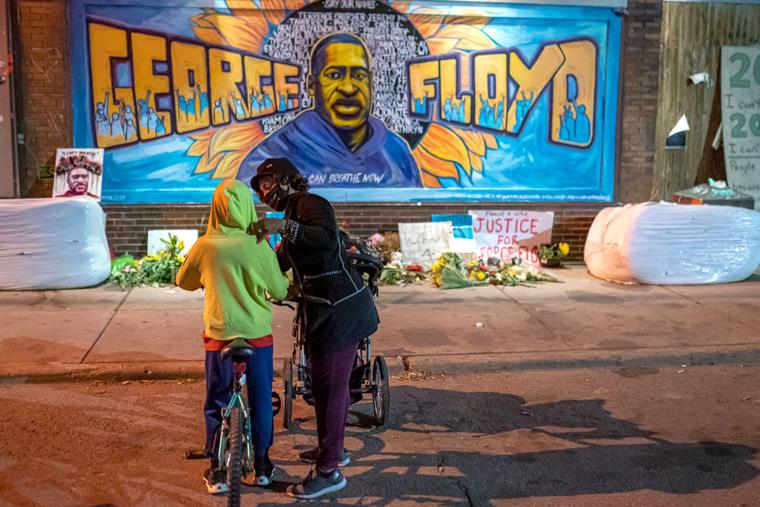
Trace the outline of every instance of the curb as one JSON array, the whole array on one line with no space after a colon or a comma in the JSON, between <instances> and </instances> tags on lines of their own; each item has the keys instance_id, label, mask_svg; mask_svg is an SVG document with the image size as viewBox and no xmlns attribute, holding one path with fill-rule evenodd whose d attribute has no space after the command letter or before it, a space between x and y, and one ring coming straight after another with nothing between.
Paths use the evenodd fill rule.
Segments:
<instances>
[{"instance_id":1,"label":"curb","mask_svg":"<svg viewBox=\"0 0 760 507\"><path fill-rule=\"evenodd\" d=\"M502 357L482 356L450 356L446 358L423 356L406 356L411 361L412 369L427 370L433 369L451 372L471 372L476 373L533 371L567 369L580 369L634 367L659 367L706 366L722 364L760 364L760 349L736 349L716 348L712 350L696 350L664 351L655 354L650 350L632 350L624 354L618 351L598 351L583 353L574 352L568 354L542 353L520 354L495 354Z\"/></svg>"},{"instance_id":2,"label":"curb","mask_svg":"<svg viewBox=\"0 0 760 507\"><path fill-rule=\"evenodd\" d=\"M634 367L699 366L722 364L760 364L760 348L748 348L704 347L696 350L658 349L658 353L650 349L630 349L624 354L619 351L579 351L556 353L496 353L492 354L404 355L412 370L475 373L533 371L567 369ZM194 361L138 363L50 364L31 365L26 364L0 366L0 383L7 384L107 381L118 381L204 379L204 361ZM391 375L405 370L401 356L390 357L386 358ZM275 365L280 364L283 358L275 357ZM280 376L279 368L275 368L275 376Z\"/></svg>"},{"instance_id":3,"label":"curb","mask_svg":"<svg viewBox=\"0 0 760 507\"><path fill-rule=\"evenodd\" d=\"M190 378L195 379L204 378L204 361L183 361L181 362L124 363L64 364L12 365L0 367L0 383L47 383L100 381L151 380L170 380Z\"/></svg>"}]
</instances>

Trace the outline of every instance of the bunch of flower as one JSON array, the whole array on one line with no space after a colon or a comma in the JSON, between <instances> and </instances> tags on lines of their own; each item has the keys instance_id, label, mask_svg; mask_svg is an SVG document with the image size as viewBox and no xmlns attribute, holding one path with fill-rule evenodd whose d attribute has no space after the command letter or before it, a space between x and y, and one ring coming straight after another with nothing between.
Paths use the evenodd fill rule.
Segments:
<instances>
[{"instance_id":1,"label":"bunch of flower","mask_svg":"<svg viewBox=\"0 0 760 507\"><path fill-rule=\"evenodd\" d=\"M519 264L506 264L501 267L496 276L500 285L508 285L515 286L526 283L549 282L557 282L557 279L531 266L523 266Z\"/></svg>"},{"instance_id":2,"label":"bunch of flower","mask_svg":"<svg viewBox=\"0 0 760 507\"><path fill-rule=\"evenodd\" d=\"M380 276L380 283L387 285L399 285L418 282L427 279L427 275L423 266L416 264L411 264L403 265L397 262L393 262L385 266Z\"/></svg>"},{"instance_id":3,"label":"bunch of flower","mask_svg":"<svg viewBox=\"0 0 760 507\"><path fill-rule=\"evenodd\" d=\"M432 266L430 277L431 281L438 287L445 288L471 287L472 283L467 277L467 270L460 256L453 252L443 252L436 260Z\"/></svg>"},{"instance_id":4,"label":"bunch of flower","mask_svg":"<svg viewBox=\"0 0 760 507\"><path fill-rule=\"evenodd\" d=\"M551 244L544 244L540 246L537 253L539 258L543 260L560 259L566 257L569 253L570 249L568 244L563 242Z\"/></svg>"},{"instance_id":5,"label":"bunch of flower","mask_svg":"<svg viewBox=\"0 0 760 507\"><path fill-rule=\"evenodd\" d=\"M118 284L123 288L144 285L151 285L155 286L174 283L177 271L186 258L180 254L184 249L184 242L179 240L176 236L170 234L168 240L162 239L166 249L161 250L156 254L147 255L138 261L128 254L112 260L110 282Z\"/></svg>"},{"instance_id":6,"label":"bunch of flower","mask_svg":"<svg viewBox=\"0 0 760 507\"><path fill-rule=\"evenodd\" d=\"M443 288L454 288L493 284L494 285L510 285L515 286L521 284L548 281L556 281L556 279L539 271L532 267L524 267L517 263L503 263L497 259L473 259L465 264L456 253L448 252L438 257L431 270L431 280L437 286Z\"/></svg>"},{"instance_id":7,"label":"bunch of flower","mask_svg":"<svg viewBox=\"0 0 760 507\"><path fill-rule=\"evenodd\" d=\"M495 276L498 270L493 268L493 264L486 263L481 259L473 259L466 265L467 275L476 285L483 285L496 282Z\"/></svg>"},{"instance_id":8,"label":"bunch of flower","mask_svg":"<svg viewBox=\"0 0 760 507\"><path fill-rule=\"evenodd\" d=\"M384 264L389 264L393 262L396 255L400 250L400 240L397 232L388 232L384 234L378 232L368 238L367 243L370 247L380 252Z\"/></svg>"}]
</instances>

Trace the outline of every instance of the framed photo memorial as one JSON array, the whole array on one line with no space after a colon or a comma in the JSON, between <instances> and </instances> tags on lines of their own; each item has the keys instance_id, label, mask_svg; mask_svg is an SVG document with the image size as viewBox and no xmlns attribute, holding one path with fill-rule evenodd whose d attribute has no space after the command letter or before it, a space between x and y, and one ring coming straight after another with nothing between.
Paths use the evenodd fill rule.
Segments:
<instances>
[{"instance_id":1,"label":"framed photo memorial","mask_svg":"<svg viewBox=\"0 0 760 507\"><path fill-rule=\"evenodd\" d=\"M59 149L56 154L55 171L55 177L53 189L53 197L69 197L86 196L97 200L101 197L104 151L103 149Z\"/></svg>"}]
</instances>

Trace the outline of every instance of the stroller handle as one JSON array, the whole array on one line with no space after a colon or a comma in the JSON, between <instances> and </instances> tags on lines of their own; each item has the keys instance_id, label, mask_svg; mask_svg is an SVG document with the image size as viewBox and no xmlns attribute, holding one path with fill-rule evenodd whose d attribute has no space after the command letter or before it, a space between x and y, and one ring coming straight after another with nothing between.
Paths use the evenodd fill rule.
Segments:
<instances>
[{"instance_id":1,"label":"stroller handle","mask_svg":"<svg viewBox=\"0 0 760 507\"><path fill-rule=\"evenodd\" d=\"M304 294L298 294L294 296L287 299L281 300L271 300L272 304L279 306L287 307L294 310L296 309L291 305L287 302L291 302L299 304L304 302L308 302L330 306L332 306L332 304L329 300L322 298L317 297Z\"/></svg>"}]
</instances>

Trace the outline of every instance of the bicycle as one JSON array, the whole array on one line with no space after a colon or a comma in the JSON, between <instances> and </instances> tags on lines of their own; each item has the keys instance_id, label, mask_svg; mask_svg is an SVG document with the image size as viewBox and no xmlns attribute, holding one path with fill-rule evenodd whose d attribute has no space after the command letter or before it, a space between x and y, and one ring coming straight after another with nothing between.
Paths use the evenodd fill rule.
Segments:
<instances>
[{"instance_id":1,"label":"bicycle","mask_svg":"<svg viewBox=\"0 0 760 507\"><path fill-rule=\"evenodd\" d=\"M250 414L247 400L246 379L246 359L255 354L255 349L242 338L236 338L220 352L223 360L231 355L234 374L233 391L229 402L222 412L222 423L219 436L218 457L218 463L226 470L228 507L236 507L240 506L240 498L242 478L254 472L254 455ZM273 392L273 404L276 404Z\"/></svg>"}]
</instances>

